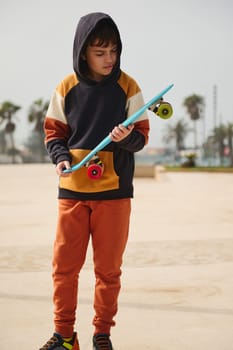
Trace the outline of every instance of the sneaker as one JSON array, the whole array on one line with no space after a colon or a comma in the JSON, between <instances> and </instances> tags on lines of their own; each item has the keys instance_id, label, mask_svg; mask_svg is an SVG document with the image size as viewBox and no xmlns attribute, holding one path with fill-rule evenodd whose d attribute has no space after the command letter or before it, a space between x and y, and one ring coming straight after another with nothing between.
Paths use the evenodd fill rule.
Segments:
<instances>
[{"instance_id":1,"label":"sneaker","mask_svg":"<svg viewBox=\"0 0 233 350\"><path fill-rule=\"evenodd\" d=\"M41 350L80 350L79 345L77 338L77 334L75 332L73 335L72 340L68 342L63 339L60 334L56 333L53 334L53 335L42 348L38 349Z\"/></svg>"},{"instance_id":2,"label":"sneaker","mask_svg":"<svg viewBox=\"0 0 233 350\"><path fill-rule=\"evenodd\" d=\"M93 336L93 350L113 350L112 344L108 334L98 334Z\"/></svg>"}]
</instances>

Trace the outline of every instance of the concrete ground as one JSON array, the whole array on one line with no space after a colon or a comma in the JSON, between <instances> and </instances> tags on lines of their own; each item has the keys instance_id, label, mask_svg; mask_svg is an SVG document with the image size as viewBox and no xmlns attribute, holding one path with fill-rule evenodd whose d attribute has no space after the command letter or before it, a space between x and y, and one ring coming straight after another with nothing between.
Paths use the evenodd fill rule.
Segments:
<instances>
[{"instance_id":1,"label":"concrete ground","mask_svg":"<svg viewBox=\"0 0 233 350\"><path fill-rule=\"evenodd\" d=\"M122 290L119 302L119 312L116 318L117 325L112 331L112 340L116 350L210 350L233 350L233 174L186 173L161 173L158 179L148 178L135 178L135 198L133 202L130 236L123 267ZM56 203L57 179L53 165L8 165L0 166L0 338L1 350L15 349L20 350L37 350L46 342L53 332L53 316L51 270L51 257L56 219ZM94 279L92 270L91 251L89 251L86 263L80 277L79 306L77 316L77 327L79 334L81 350L91 350L91 340L93 329L91 323L93 315L92 302Z\"/></svg>"}]
</instances>

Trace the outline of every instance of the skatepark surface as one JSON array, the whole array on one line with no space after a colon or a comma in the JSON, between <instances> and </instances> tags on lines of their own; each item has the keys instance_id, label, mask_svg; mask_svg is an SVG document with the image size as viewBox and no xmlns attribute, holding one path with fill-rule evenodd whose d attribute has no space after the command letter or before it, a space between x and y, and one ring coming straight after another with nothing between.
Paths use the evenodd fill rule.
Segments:
<instances>
[{"instance_id":1,"label":"skatepark surface","mask_svg":"<svg viewBox=\"0 0 233 350\"><path fill-rule=\"evenodd\" d=\"M161 172L157 178L135 178L135 197L132 202L132 213L129 239L123 265L122 286L119 302L119 311L116 318L116 326L112 330L112 340L115 350L233 350L233 174L197 173L173 173ZM53 333L53 319L51 261L57 210L57 178L53 165L48 164L38 165L0 165L0 324L1 350L15 349L20 350L38 350ZM89 248L85 265L80 276L79 305L77 315L77 326L81 350L91 350L93 307L92 308L94 280L91 253Z\"/></svg>"}]
</instances>

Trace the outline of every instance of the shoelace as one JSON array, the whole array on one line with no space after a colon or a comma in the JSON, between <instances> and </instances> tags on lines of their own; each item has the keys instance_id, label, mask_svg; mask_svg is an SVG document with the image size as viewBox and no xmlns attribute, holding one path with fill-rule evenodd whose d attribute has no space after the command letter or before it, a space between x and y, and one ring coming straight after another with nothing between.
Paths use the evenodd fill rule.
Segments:
<instances>
[{"instance_id":1,"label":"shoelace","mask_svg":"<svg viewBox=\"0 0 233 350\"><path fill-rule=\"evenodd\" d=\"M58 340L59 339L55 336L51 337L43 347L38 350L48 350L49 348L50 347L55 344Z\"/></svg>"},{"instance_id":2,"label":"shoelace","mask_svg":"<svg viewBox=\"0 0 233 350\"><path fill-rule=\"evenodd\" d=\"M103 335L99 335L95 337L95 340L98 346L98 349L103 350L112 350L112 347L108 336Z\"/></svg>"}]
</instances>

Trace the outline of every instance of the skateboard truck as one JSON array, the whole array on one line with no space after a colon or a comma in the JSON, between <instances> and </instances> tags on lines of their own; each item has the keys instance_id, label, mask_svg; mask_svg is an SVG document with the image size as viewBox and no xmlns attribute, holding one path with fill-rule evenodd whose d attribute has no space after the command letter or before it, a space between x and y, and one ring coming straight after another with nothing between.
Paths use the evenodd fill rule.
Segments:
<instances>
[{"instance_id":1,"label":"skateboard truck","mask_svg":"<svg viewBox=\"0 0 233 350\"><path fill-rule=\"evenodd\" d=\"M104 167L103 163L97 155L96 155L88 162L87 162L85 166L87 167L87 174L90 179L95 180L96 180L102 177L104 171Z\"/></svg>"},{"instance_id":2,"label":"skateboard truck","mask_svg":"<svg viewBox=\"0 0 233 350\"><path fill-rule=\"evenodd\" d=\"M152 104L148 109L155 113L157 115L161 118L164 119L168 119L172 116L173 112L173 110L171 104L162 100L164 99L162 97L161 99Z\"/></svg>"}]
</instances>

